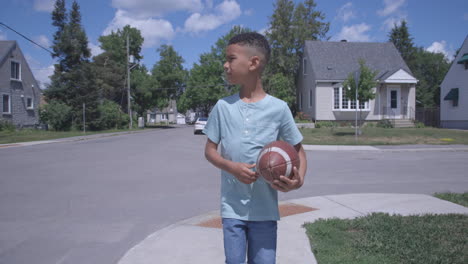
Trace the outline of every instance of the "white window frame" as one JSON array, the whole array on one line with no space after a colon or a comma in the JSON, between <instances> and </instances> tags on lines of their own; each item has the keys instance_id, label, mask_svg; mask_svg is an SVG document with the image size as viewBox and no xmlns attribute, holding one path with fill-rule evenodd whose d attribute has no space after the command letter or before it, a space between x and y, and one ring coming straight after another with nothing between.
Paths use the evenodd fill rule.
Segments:
<instances>
[{"instance_id":1,"label":"white window frame","mask_svg":"<svg viewBox=\"0 0 468 264\"><path fill-rule=\"evenodd\" d=\"M22 79L22 77L21 62L16 60L10 60L10 80L19 81L23 80ZM13 63L19 64L18 65L18 78L13 78L12 76L13 72L11 72L11 67Z\"/></svg>"},{"instance_id":2,"label":"white window frame","mask_svg":"<svg viewBox=\"0 0 468 264\"><path fill-rule=\"evenodd\" d=\"M5 114L11 114L11 95L9 94L2 94L2 113ZM4 112L3 109L4 107L3 102L3 98L4 96L8 96L8 112Z\"/></svg>"},{"instance_id":3,"label":"white window frame","mask_svg":"<svg viewBox=\"0 0 468 264\"><path fill-rule=\"evenodd\" d=\"M343 88L344 87L341 86L337 87L333 87L332 107L333 111L355 111L356 109L356 108L352 108L352 106L356 101L356 100L351 100L344 98L343 93ZM358 99L356 105L358 110L370 111L369 105L369 101L364 102L364 108L359 108L359 101ZM338 88L339 90L339 108L335 108L335 89ZM346 100L346 105L343 105L343 100Z\"/></svg>"},{"instance_id":4,"label":"white window frame","mask_svg":"<svg viewBox=\"0 0 468 264\"><path fill-rule=\"evenodd\" d=\"M29 110L33 110L34 108L34 101L32 97L26 97L26 108ZM28 100L31 100L31 106L28 106Z\"/></svg>"},{"instance_id":5,"label":"white window frame","mask_svg":"<svg viewBox=\"0 0 468 264\"><path fill-rule=\"evenodd\" d=\"M305 58L303 58L303 66L302 64L303 68L302 66L303 70L303 75L307 75L307 59Z\"/></svg>"},{"instance_id":6,"label":"white window frame","mask_svg":"<svg viewBox=\"0 0 468 264\"><path fill-rule=\"evenodd\" d=\"M167 114L166 113L162 113L161 116L161 120L165 120L164 121L168 120L168 116L166 116Z\"/></svg>"}]
</instances>

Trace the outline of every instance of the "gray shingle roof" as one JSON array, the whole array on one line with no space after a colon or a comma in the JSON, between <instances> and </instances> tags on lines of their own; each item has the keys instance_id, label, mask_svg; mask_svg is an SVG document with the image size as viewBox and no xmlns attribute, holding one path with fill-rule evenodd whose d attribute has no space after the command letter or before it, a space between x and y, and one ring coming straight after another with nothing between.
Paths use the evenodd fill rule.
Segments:
<instances>
[{"instance_id":1,"label":"gray shingle roof","mask_svg":"<svg viewBox=\"0 0 468 264\"><path fill-rule=\"evenodd\" d=\"M404 61L395 47L392 42L380 43L358 42L333 42L311 41L306 41L305 46L309 55L309 60L315 74L316 80L343 80L347 79L349 73L356 71L359 67L359 59L364 59L366 66L378 72L376 78L378 79L387 78L401 68L410 74L413 75L409 68Z\"/></svg>"},{"instance_id":2,"label":"gray shingle roof","mask_svg":"<svg viewBox=\"0 0 468 264\"><path fill-rule=\"evenodd\" d=\"M13 49L14 49L16 45L16 41L0 41L0 66L3 65L3 64L5 60Z\"/></svg>"}]
</instances>

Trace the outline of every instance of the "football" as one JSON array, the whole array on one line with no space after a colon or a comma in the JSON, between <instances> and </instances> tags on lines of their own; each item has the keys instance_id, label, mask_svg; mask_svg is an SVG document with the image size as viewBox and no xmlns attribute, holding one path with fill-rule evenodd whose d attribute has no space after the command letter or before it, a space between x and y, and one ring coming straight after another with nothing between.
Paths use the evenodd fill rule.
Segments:
<instances>
[{"instance_id":1,"label":"football","mask_svg":"<svg viewBox=\"0 0 468 264\"><path fill-rule=\"evenodd\" d=\"M282 141L274 141L265 146L260 152L258 156L256 166L256 171L268 182L272 182L277 179L282 175L290 178L293 174L293 167L299 169L300 163L299 156L295 148L291 145L286 142Z\"/></svg>"}]
</instances>

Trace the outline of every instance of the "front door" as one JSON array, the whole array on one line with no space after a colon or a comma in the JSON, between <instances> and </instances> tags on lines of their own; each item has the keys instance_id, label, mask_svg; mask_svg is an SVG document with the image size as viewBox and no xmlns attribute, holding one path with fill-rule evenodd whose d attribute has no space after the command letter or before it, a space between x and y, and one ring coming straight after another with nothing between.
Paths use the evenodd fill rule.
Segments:
<instances>
[{"instance_id":1,"label":"front door","mask_svg":"<svg viewBox=\"0 0 468 264\"><path fill-rule=\"evenodd\" d=\"M387 91L388 91L387 96L387 106L388 108L387 115L397 119L401 118L401 92L400 87L392 87L390 86Z\"/></svg>"}]
</instances>

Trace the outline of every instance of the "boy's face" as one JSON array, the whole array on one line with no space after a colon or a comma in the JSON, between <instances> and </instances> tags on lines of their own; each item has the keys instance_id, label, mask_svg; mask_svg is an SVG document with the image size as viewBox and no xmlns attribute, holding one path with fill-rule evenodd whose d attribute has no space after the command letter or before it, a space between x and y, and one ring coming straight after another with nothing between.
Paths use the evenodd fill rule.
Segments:
<instances>
[{"instance_id":1,"label":"boy's face","mask_svg":"<svg viewBox=\"0 0 468 264\"><path fill-rule=\"evenodd\" d=\"M226 61L224 64L224 70L226 74L227 79L230 84L242 84L246 77L250 74L252 67L252 59L253 57L251 48L247 46L243 46L236 44L232 44L227 47L226 52Z\"/></svg>"}]
</instances>

